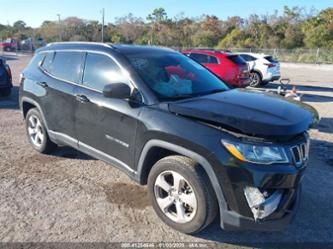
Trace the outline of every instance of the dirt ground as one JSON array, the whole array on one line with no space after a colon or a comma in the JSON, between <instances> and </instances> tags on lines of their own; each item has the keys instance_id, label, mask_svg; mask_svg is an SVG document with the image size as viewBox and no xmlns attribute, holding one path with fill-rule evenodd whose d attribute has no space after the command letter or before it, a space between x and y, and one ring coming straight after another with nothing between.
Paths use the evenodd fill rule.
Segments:
<instances>
[{"instance_id":1,"label":"dirt ground","mask_svg":"<svg viewBox=\"0 0 333 249\"><path fill-rule=\"evenodd\" d=\"M219 228L218 219L206 230L195 236L190 236L179 233L164 225L156 215L150 205L145 188L135 184L124 174L109 165L69 148L60 148L50 156L41 155L34 151L27 141L22 116L18 108L17 97L17 87L19 80L19 74L29 60L28 56L12 57L8 62L12 68L15 85L11 98L0 98L0 242L157 242L161 241L174 242L214 242L229 248L241 246L249 246L253 243L293 243L312 242L333 243L333 127L333 67L285 64L281 65L282 74L296 84L304 95L304 100L319 111L321 119L318 129L311 131L312 142L310 164L304 179L302 200L300 208L295 220L285 231L274 233L250 232L225 232ZM276 84L269 84L267 88L276 88Z\"/></svg>"}]
</instances>

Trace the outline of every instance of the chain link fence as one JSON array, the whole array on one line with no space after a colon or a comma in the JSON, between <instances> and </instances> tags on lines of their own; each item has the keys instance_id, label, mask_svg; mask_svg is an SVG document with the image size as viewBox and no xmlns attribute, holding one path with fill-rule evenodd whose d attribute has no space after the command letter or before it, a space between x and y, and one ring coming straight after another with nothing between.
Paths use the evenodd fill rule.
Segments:
<instances>
[{"instance_id":1,"label":"chain link fence","mask_svg":"<svg viewBox=\"0 0 333 249\"><path fill-rule=\"evenodd\" d=\"M249 48L231 48L230 50L233 52L245 52L262 53L266 54L271 55L277 59L282 62L304 63L325 64L333 64L333 49L325 49L321 48L315 49L306 49L302 48L292 49L271 49Z\"/></svg>"}]
</instances>

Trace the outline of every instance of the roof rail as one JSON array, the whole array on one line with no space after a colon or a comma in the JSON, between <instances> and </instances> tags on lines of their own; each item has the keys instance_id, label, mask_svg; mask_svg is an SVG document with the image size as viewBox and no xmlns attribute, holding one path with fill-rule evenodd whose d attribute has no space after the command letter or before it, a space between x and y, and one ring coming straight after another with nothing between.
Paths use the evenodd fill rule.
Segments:
<instances>
[{"instance_id":1,"label":"roof rail","mask_svg":"<svg viewBox=\"0 0 333 249\"><path fill-rule=\"evenodd\" d=\"M49 43L45 46L59 45L74 44L85 44L89 45L89 44L105 46L106 47L113 47L112 44L108 43L97 42L93 42L77 41L69 41L67 42L55 42Z\"/></svg>"},{"instance_id":2,"label":"roof rail","mask_svg":"<svg viewBox=\"0 0 333 249\"><path fill-rule=\"evenodd\" d=\"M188 48L184 50L197 50L210 51L218 53L226 53L224 52L228 53L232 52L232 51L225 49L221 49L205 48Z\"/></svg>"}]
</instances>

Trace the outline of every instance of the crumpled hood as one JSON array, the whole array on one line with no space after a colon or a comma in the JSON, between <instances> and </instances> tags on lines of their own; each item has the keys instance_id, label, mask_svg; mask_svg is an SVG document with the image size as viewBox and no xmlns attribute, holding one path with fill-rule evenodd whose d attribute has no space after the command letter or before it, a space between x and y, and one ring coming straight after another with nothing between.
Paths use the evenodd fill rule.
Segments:
<instances>
[{"instance_id":1,"label":"crumpled hood","mask_svg":"<svg viewBox=\"0 0 333 249\"><path fill-rule=\"evenodd\" d=\"M231 128L245 134L264 137L273 136L290 136L302 133L307 130L318 121L318 114L315 109L308 105L298 102L289 100L272 94L256 91L236 89L210 95L174 102L169 104L169 110L174 113L185 116L199 119L205 121L216 123L226 128Z\"/></svg>"}]
</instances>

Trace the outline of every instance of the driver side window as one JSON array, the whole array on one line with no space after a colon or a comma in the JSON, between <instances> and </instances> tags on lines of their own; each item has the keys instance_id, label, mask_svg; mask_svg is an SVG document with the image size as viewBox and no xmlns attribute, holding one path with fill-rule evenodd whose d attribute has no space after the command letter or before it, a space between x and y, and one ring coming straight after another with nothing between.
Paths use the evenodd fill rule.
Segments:
<instances>
[{"instance_id":1,"label":"driver side window","mask_svg":"<svg viewBox=\"0 0 333 249\"><path fill-rule=\"evenodd\" d=\"M84 72L83 77L83 85L91 88L100 92L102 92L105 85L116 83L124 83L129 84L127 77L123 74L121 70L118 66L112 59L105 55L100 54L88 53L86 59Z\"/></svg>"}]
</instances>

